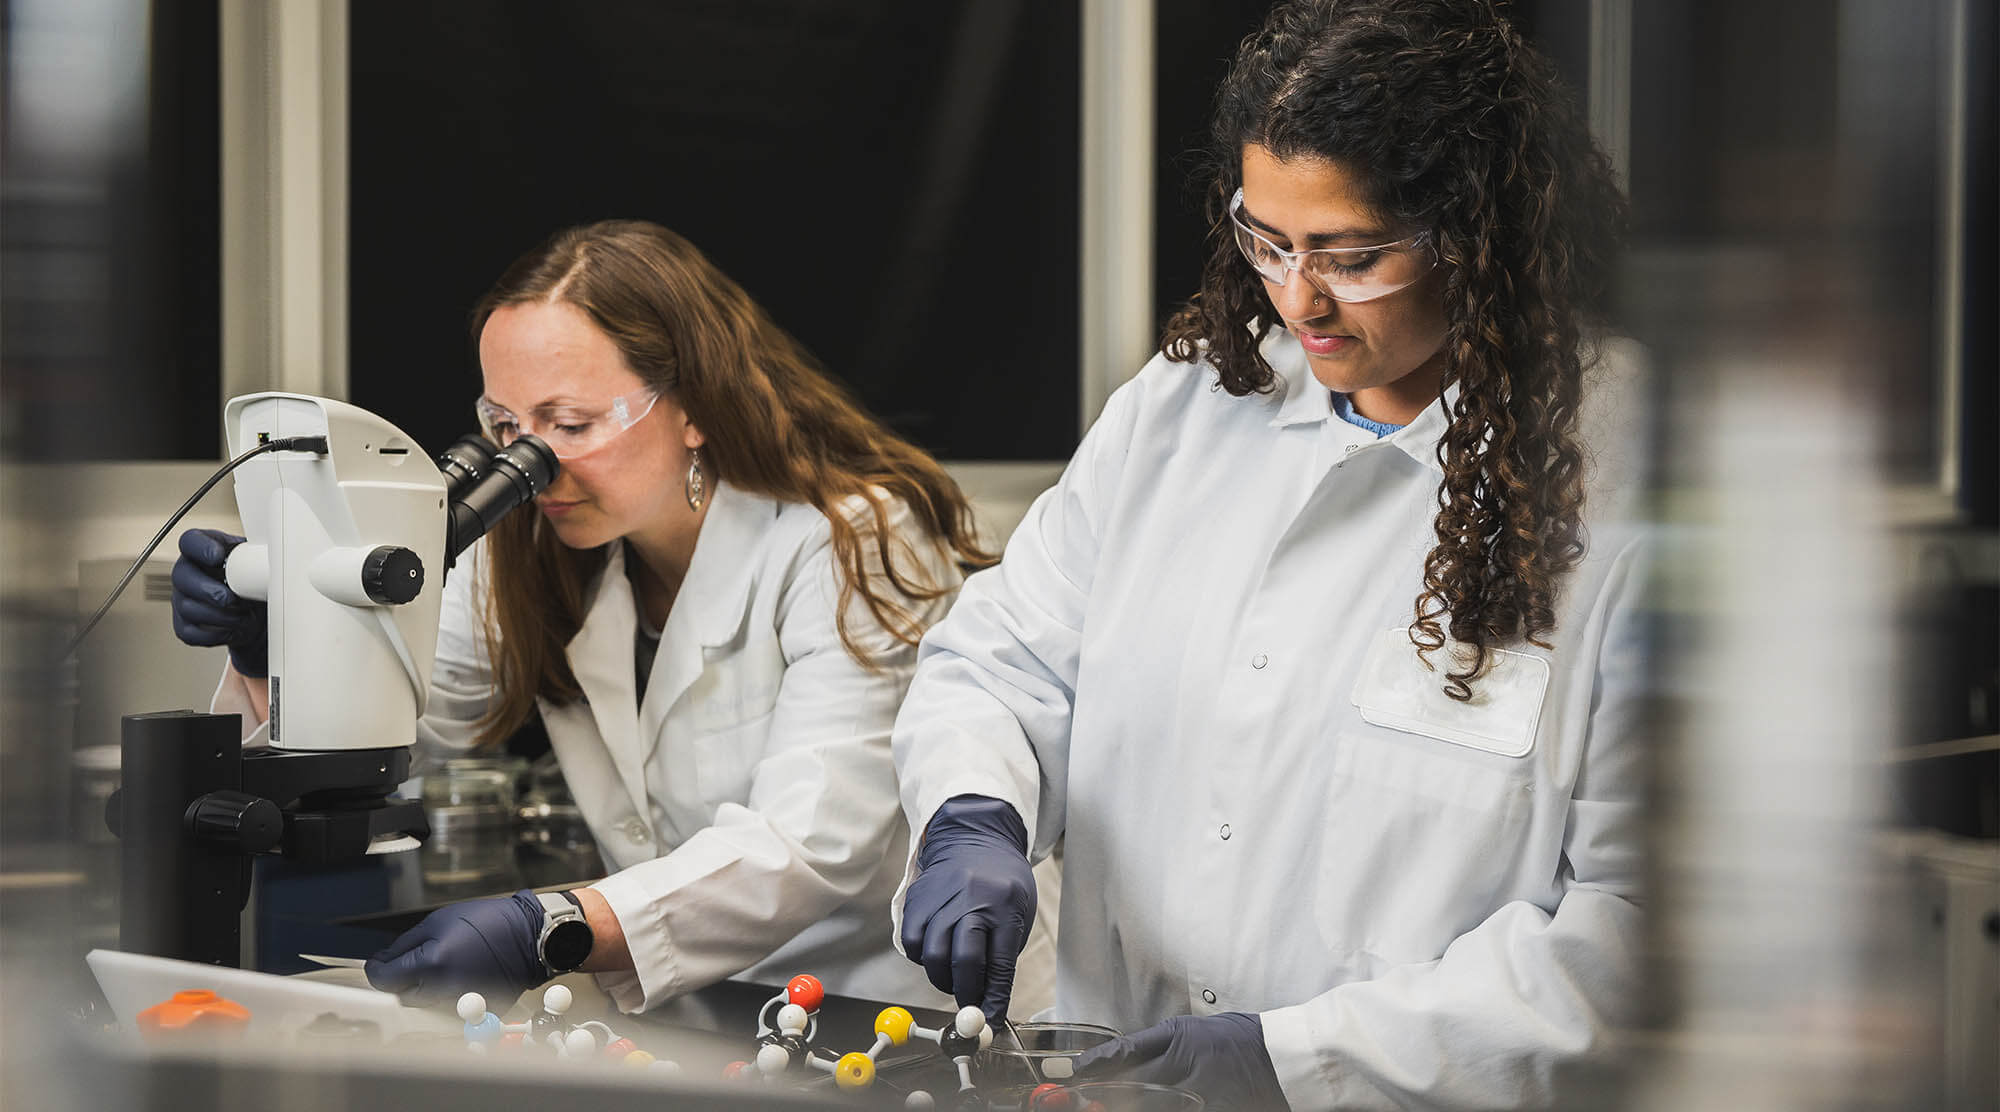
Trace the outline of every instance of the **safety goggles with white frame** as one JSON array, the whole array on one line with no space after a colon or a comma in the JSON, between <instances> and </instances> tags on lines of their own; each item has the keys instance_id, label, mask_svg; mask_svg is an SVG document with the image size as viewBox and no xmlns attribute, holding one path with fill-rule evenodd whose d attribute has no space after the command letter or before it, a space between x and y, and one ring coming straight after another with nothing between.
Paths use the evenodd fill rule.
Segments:
<instances>
[{"instance_id":1,"label":"safety goggles with white frame","mask_svg":"<svg viewBox=\"0 0 2000 1112\"><path fill-rule=\"evenodd\" d=\"M1371 301L1399 291L1420 280L1438 265L1429 230L1388 244L1292 251L1281 248L1248 225L1243 216L1243 191L1240 187L1230 200L1229 215L1237 245L1254 270L1265 280L1282 287L1294 270L1304 275L1313 286L1334 300L1349 304Z\"/></svg>"},{"instance_id":2,"label":"safety goggles with white frame","mask_svg":"<svg viewBox=\"0 0 2000 1112\"><path fill-rule=\"evenodd\" d=\"M551 405L537 408L526 421L482 396L474 402L481 431L502 448L523 434L534 434L543 440L562 461L596 453L645 417L658 401L659 393L651 388L645 388L613 399L603 406Z\"/></svg>"}]
</instances>

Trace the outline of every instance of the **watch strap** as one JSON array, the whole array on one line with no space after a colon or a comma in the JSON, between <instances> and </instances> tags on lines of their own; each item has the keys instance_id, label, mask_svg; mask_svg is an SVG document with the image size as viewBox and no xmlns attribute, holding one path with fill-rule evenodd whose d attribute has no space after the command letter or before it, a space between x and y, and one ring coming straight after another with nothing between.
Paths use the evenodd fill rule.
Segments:
<instances>
[{"instance_id":1,"label":"watch strap","mask_svg":"<svg viewBox=\"0 0 2000 1112\"><path fill-rule=\"evenodd\" d=\"M557 893L537 893L536 898L543 908L544 914L544 930L551 922L583 915L580 900L567 891Z\"/></svg>"}]
</instances>

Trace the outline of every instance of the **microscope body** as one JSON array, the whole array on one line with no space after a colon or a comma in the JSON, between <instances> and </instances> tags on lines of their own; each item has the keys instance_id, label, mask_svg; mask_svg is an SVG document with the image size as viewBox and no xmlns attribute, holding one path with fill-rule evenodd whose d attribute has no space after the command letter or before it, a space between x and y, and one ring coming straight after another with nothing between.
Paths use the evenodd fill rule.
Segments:
<instances>
[{"instance_id":1,"label":"microscope body","mask_svg":"<svg viewBox=\"0 0 2000 1112\"><path fill-rule=\"evenodd\" d=\"M267 603L269 744L244 746L240 717L180 711L125 716L122 725L122 785L107 804L107 822L121 840L121 949L229 966L239 962L241 912L248 902L252 856L274 852L302 862L334 862L416 847L430 830L420 802L390 797L408 775L417 722L427 702L446 568L466 546L553 480L558 464L545 445L529 436L498 452L469 437L434 461L392 423L348 403L296 394L262 393L231 399L224 411L232 458L275 439L325 437L324 449L274 449L240 464L235 489L247 539L231 551L223 573L232 592Z\"/></svg>"},{"instance_id":2,"label":"microscope body","mask_svg":"<svg viewBox=\"0 0 2000 1112\"><path fill-rule=\"evenodd\" d=\"M233 592L268 602L270 746L285 750L327 751L409 746L427 700L438 626L449 518L446 477L416 444L383 418L343 402L292 394L264 393L232 399L224 412L232 456L278 436L327 436L326 455L280 451L251 460L238 469L235 492L247 539L230 553L225 576Z\"/></svg>"}]
</instances>

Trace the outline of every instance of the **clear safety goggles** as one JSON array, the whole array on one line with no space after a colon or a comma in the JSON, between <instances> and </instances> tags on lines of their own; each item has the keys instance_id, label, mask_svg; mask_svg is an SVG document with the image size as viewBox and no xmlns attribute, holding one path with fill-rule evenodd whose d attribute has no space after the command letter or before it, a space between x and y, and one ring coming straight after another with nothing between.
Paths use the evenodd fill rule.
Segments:
<instances>
[{"instance_id":1,"label":"clear safety goggles","mask_svg":"<svg viewBox=\"0 0 2000 1112\"><path fill-rule=\"evenodd\" d=\"M1334 300L1346 303L1366 302L1400 291L1424 277L1438 264L1428 231L1394 242L1374 246L1326 248L1295 252L1280 248L1248 225L1242 216L1243 191L1240 187L1230 201L1229 214L1237 245L1256 272L1267 281L1282 287L1294 269L1304 275L1316 288Z\"/></svg>"},{"instance_id":2,"label":"clear safety goggles","mask_svg":"<svg viewBox=\"0 0 2000 1112\"><path fill-rule=\"evenodd\" d=\"M481 431L498 446L505 447L523 434L532 434L543 440L560 460L570 460L600 450L645 417L657 402L659 395L649 387L614 399L602 407L554 406L541 408L525 419L481 396L474 404Z\"/></svg>"}]
</instances>

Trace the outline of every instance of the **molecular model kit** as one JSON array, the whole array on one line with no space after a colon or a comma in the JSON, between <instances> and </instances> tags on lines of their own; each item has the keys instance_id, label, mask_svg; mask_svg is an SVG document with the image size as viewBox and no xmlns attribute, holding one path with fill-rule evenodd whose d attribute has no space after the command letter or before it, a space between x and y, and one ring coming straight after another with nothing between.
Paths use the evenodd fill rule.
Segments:
<instances>
[{"instance_id":1,"label":"molecular model kit","mask_svg":"<svg viewBox=\"0 0 2000 1112\"><path fill-rule=\"evenodd\" d=\"M949 1026L932 1030L917 1023L909 1009L893 1005L877 1014L871 1047L831 1057L812 1046L817 1033L817 1013L825 993L818 979L806 973L790 979L785 990L760 1008L757 1031L758 1049L754 1060L731 1063L726 1075L737 1080L753 1075L772 1081L817 1072L829 1074L838 1088L849 1091L867 1090L875 1084L881 1055L890 1048L904 1046L914 1038L937 1045L939 1055L954 1065L961 1106L975 1090L972 1074L973 1057L992 1043L992 1032L978 1006L961 1008ZM909 1091L903 1102L906 1108L925 1109L935 1107L935 1097L925 1089Z\"/></svg>"},{"instance_id":2,"label":"molecular model kit","mask_svg":"<svg viewBox=\"0 0 2000 1112\"><path fill-rule=\"evenodd\" d=\"M879 1064L887 1051L916 1042L933 1044L955 1075L957 1108L985 1108L974 1083L972 1063L976 1053L990 1045L994 1034L977 1006L962 1008L947 1026L933 1029L921 1025L910 1010L897 1006L885 1007L875 1018L873 1043L867 1048L834 1055L816 1045L824 987L816 977L801 973L759 1009L754 1057L730 1063L722 1072L725 1080L799 1086L830 1079L836 1091L857 1095L875 1088ZM555 983L543 992L538 1010L524 1022L504 1023L477 992L463 994L456 1004L467 1048L475 1053L540 1052L571 1061L606 1059L666 1077L682 1076L682 1067L669 1059L657 1058L599 1020L573 1023L566 1018L574 999L568 987ZM936 1107L936 1098L925 1088L902 1093L902 1108L924 1110Z\"/></svg>"},{"instance_id":3,"label":"molecular model kit","mask_svg":"<svg viewBox=\"0 0 2000 1112\"><path fill-rule=\"evenodd\" d=\"M682 1071L678 1064L638 1048L632 1039L620 1036L602 1021L567 1022L564 1017L573 1005L573 994L567 986L554 983L543 992L540 1008L526 1021L508 1024L487 1009L485 998L475 991L460 996L455 1009L463 1022L467 1048L476 1053L488 1053L491 1048L541 1049L568 1060L609 1059L628 1067L646 1069L663 1076L678 1076Z\"/></svg>"},{"instance_id":4,"label":"molecular model kit","mask_svg":"<svg viewBox=\"0 0 2000 1112\"><path fill-rule=\"evenodd\" d=\"M772 1085L858 1107L930 1112L946 1104L952 1112L1108 1112L1090 1093L1102 1084L1065 1085L1071 1075L1067 1061L1044 1060L1037 1070L1022 1073L1020 1032L1014 1032L1014 1051L993 1050L995 1031L977 1006L962 1007L935 1028L925 1026L910 1008L888 1005L875 1014L868 1046L841 1052L822 1040L821 1008L827 994L817 977L801 973L757 1009L753 1054L721 1068L719 1079L737 1084ZM419 1044L477 1055L538 1056L571 1064L632 1070L665 1086L716 1081L713 1048L696 1056L703 1062L698 1073L642 1048L635 1039L598 1020L572 1020L576 999L567 984L546 985L524 1021L505 1022L476 991L457 999L458 1037L444 1029L390 1036L389 1043L418 1038ZM137 1029L152 1042L240 1038L253 1024L250 1010L210 990L187 990L137 1014ZM381 1045L386 1041L378 1024L327 1013L298 1028L293 1038L301 1044ZM834 1027L857 1033L862 1015L844 1001ZM664 1032L641 1025L631 1030L651 1042Z\"/></svg>"}]
</instances>

